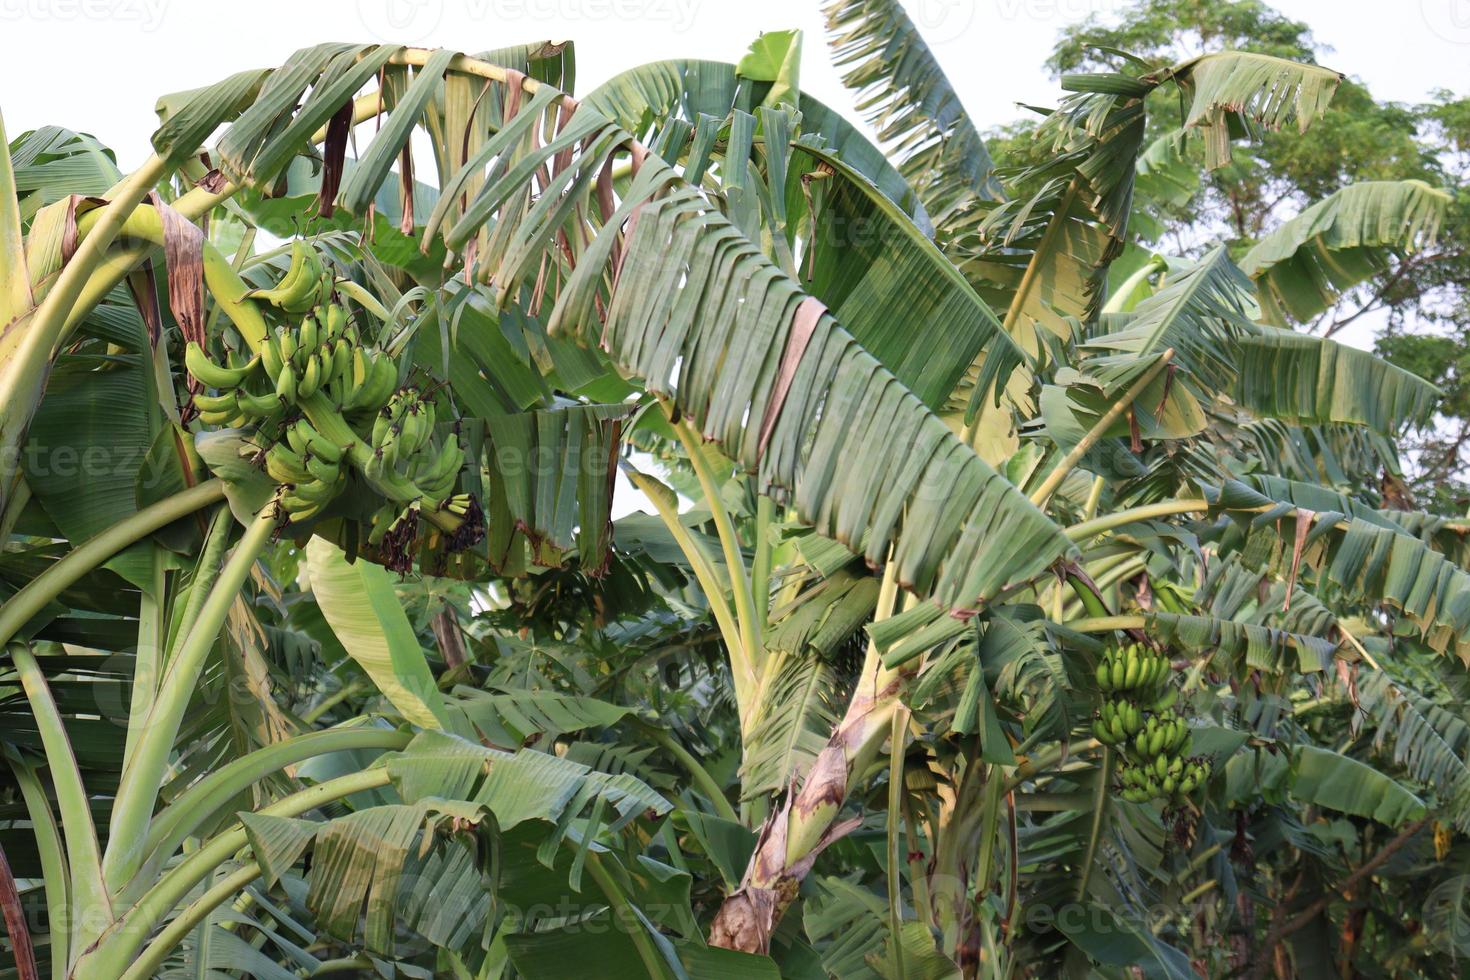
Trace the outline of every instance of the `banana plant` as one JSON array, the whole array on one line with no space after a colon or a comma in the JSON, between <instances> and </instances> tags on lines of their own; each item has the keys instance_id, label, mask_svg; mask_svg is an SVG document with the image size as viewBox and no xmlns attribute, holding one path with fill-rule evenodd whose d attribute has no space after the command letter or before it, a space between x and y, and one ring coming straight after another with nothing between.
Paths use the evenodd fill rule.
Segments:
<instances>
[{"instance_id":1,"label":"banana plant","mask_svg":"<svg viewBox=\"0 0 1470 980\"><path fill-rule=\"evenodd\" d=\"M1385 496L1400 434L1433 418L1434 387L1363 352L1286 328L1434 232L1446 198L1422 184L1348 187L1244 252L1149 258L1109 295L1110 268L1129 248L1134 185L1165 164L1142 140L1146 96L1169 86L1217 166L1237 138L1321 115L1338 75L1242 51L1067 79L1019 169L997 172L932 52L896 3L830 8L836 52L880 124L880 145L800 88L801 35L766 33L739 62L669 61L632 68L577 100L572 46L542 42L477 54L373 44L325 44L161 101L151 158L126 176L91 138L51 128L0 143L0 249L6 268L0 367L0 645L4 645L0 893L16 976L560 976L579 960L626 976L987 976L1132 968L1178 977L1288 960L1308 974L1341 919L1333 955L1432 973L1456 955L1467 808L1463 703L1470 621L1463 520L1407 510ZM1411 860L1433 877L1422 945L1362 932L1362 913L1402 924L1414 894L1389 876ZM649 512L613 518L617 486L630 485Z\"/></svg>"}]
</instances>

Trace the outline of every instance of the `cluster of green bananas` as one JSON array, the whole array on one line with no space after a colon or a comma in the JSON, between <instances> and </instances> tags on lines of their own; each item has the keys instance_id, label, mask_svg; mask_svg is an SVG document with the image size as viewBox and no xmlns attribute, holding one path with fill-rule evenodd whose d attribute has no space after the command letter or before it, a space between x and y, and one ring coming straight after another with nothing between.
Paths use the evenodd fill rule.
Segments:
<instances>
[{"instance_id":1,"label":"cluster of green bananas","mask_svg":"<svg viewBox=\"0 0 1470 980\"><path fill-rule=\"evenodd\" d=\"M264 463L267 473L282 486L278 499L281 507L295 521L306 520L321 510L345 485L348 468L343 447L336 445L321 435L305 417L296 419L285 427L284 436L265 451Z\"/></svg>"},{"instance_id":2,"label":"cluster of green bananas","mask_svg":"<svg viewBox=\"0 0 1470 980\"><path fill-rule=\"evenodd\" d=\"M385 353L363 346L355 326L349 322L346 307L330 299L326 305L304 315L297 325L277 328L265 338L261 350L264 370L272 380L274 392L284 404L294 404L322 391L343 413L375 411L386 403L397 383L397 366Z\"/></svg>"},{"instance_id":3,"label":"cluster of green bananas","mask_svg":"<svg viewBox=\"0 0 1470 980\"><path fill-rule=\"evenodd\" d=\"M246 388L247 382L263 376L263 362L259 353L242 363L221 365L214 363L197 343L190 341L186 347L185 364L189 372L204 385L217 390L218 394L195 393L193 401L203 422L211 425L237 426L278 417L284 412L283 402L272 392L254 394Z\"/></svg>"},{"instance_id":4,"label":"cluster of green bananas","mask_svg":"<svg viewBox=\"0 0 1470 980\"><path fill-rule=\"evenodd\" d=\"M373 453L363 472L371 481L386 482L409 481L422 498L437 506L448 498L465 458L457 435L450 434L435 443L435 405L414 387L401 387L394 392L375 418L369 442Z\"/></svg>"},{"instance_id":5,"label":"cluster of green bananas","mask_svg":"<svg viewBox=\"0 0 1470 980\"><path fill-rule=\"evenodd\" d=\"M1122 798L1139 803L1158 798L1178 803L1209 777L1209 763L1202 759L1187 760L1178 755L1191 737L1187 720L1174 707L1178 693L1170 683L1171 668L1167 657L1137 642L1126 646L1108 648L1100 659L1094 675L1105 698L1093 722L1092 732L1102 744L1118 748L1124 761L1119 771Z\"/></svg>"},{"instance_id":6,"label":"cluster of green bananas","mask_svg":"<svg viewBox=\"0 0 1470 980\"><path fill-rule=\"evenodd\" d=\"M388 499L394 525L411 516L416 524L419 502L464 516L474 504L465 496L456 512L448 503L465 458L457 433L436 439L434 404L415 388L398 386L398 364L384 352L364 345L346 307L337 301L334 277L313 247L299 240L292 243L290 267L279 285L247 294L280 309L285 323L268 331L257 353L242 363L216 364L198 344L189 343L184 360L191 374L214 393L200 392L193 397L203 422L210 425L255 426L258 442L264 446L256 458L280 487L277 498L281 512L295 522L318 514L342 489L355 462L370 485ZM367 439L370 419L372 456L365 463L345 446L323 436L302 411L321 423L325 400L360 438ZM406 541L412 541L411 528L402 528Z\"/></svg>"},{"instance_id":7,"label":"cluster of green bananas","mask_svg":"<svg viewBox=\"0 0 1470 980\"><path fill-rule=\"evenodd\" d=\"M1104 694L1125 693L1145 694L1158 688L1169 676L1170 666L1167 659L1138 643L1134 643L1126 647L1113 647L1106 650L1096 669L1096 680Z\"/></svg>"},{"instance_id":8,"label":"cluster of green bananas","mask_svg":"<svg viewBox=\"0 0 1470 980\"><path fill-rule=\"evenodd\" d=\"M1202 756L1189 759L1161 754L1146 764L1130 763L1120 767L1118 775L1123 799L1130 802L1143 803L1153 799L1182 800L1207 781L1211 773L1211 765L1207 758Z\"/></svg>"}]
</instances>

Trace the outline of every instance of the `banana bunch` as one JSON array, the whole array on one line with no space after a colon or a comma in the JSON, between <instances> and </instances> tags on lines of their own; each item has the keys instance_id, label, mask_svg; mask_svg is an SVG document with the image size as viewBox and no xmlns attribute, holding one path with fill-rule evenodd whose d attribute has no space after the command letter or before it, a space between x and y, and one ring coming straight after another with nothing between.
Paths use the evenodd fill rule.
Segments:
<instances>
[{"instance_id":1,"label":"banana bunch","mask_svg":"<svg viewBox=\"0 0 1470 980\"><path fill-rule=\"evenodd\" d=\"M1110 647L1101 659L1096 670L1096 681L1104 694L1127 693L1146 699L1169 675L1170 665L1165 657L1150 650L1137 642L1125 647Z\"/></svg>"},{"instance_id":2,"label":"banana bunch","mask_svg":"<svg viewBox=\"0 0 1470 980\"><path fill-rule=\"evenodd\" d=\"M284 436L265 451L264 463L267 473L281 485L278 498L281 509L295 521L305 520L319 512L345 486L348 468L344 449L320 434L306 418L298 418L286 427Z\"/></svg>"},{"instance_id":3,"label":"banana bunch","mask_svg":"<svg viewBox=\"0 0 1470 980\"><path fill-rule=\"evenodd\" d=\"M434 404L413 387L403 387L394 392L375 418L370 439L373 455L363 472L370 480L389 483L408 481L422 498L437 506L449 497L466 458L457 435L449 434L435 445L434 440L436 418Z\"/></svg>"},{"instance_id":4,"label":"banana bunch","mask_svg":"<svg viewBox=\"0 0 1470 980\"><path fill-rule=\"evenodd\" d=\"M291 245L288 271L281 281L269 289L248 291L246 296L270 303L288 314L302 314L319 305L325 305L329 299L333 288L333 278L314 247L301 239L294 239Z\"/></svg>"},{"instance_id":5,"label":"banana bunch","mask_svg":"<svg viewBox=\"0 0 1470 980\"><path fill-rule=\"evenodd\" d=\"M421 506L442 509L460 517L474 516L475 504L467 495L451 496L466 458L457 433L437 435L434 402L416 387L399 387L398 364L386 352L365 345L347 307L338 300L335 277L312 245L294 240L288 272L275 287L250 291L247 295L279 309L281 323L267 330L258 352L244 363L215 364L200 346L190 343L185 358L190 373L208 390L193 397L206 425L256 426L254 458L279 485L277 500L281 515L301 522L321 512L344 488L351 469L358 467L370 488L388 499L372 521L372 544L387 539L391 550L407 553L413 541ZM312 420L336 434L344 423L355 434L346 446L325 438ZM328 428L323 400L340 414ZM365 462L357 439L369 440L372 451Z\"/></svg>"},{"instance_id":6,"label":"banana bunch","mask_svg":"<svg viewBox=\"0 0 1470 980\"><path fill-rule=\"evenodd\" d=\"M1123 761L1118 774L1121 798L1139 804L1156 798L1178 804L1208 779L1210 769L1208 759L1185 759L1180 755L1191 735L1187 719L1174 708L1178 694L1170 682L1171 668L1167 656L1138 643L1107 649L1100 659L1094 675L1105 698L1092 724L1092 732L1101 744L1117 748Z\"/></svg>"},{"instance_id":7,"label":"banana bunch","mask_svg":"<svg viewBox=\"0 0 1470 980\"><path fill-rule=\"evenodd\" d=\"M262 360L258 354L243 363L220 365L215 363L197 343L190 341L185 350L185 364L190 374L206 387L215 389L219 394L211 395L201 392L195 394L193 400L204 422L211 425L242 425L251 420L269 416L281 407L279 400L271 396L255 395L245 390L246 383L261 376Z\"/></svg>"},{"instance_id":8,"label":"banana bunch","mask_svg":"<svg viewBox=\"0 0 1470 980\"><path fill-rule=\"evenodd\" d=\"M397 379L397 367L385 353L363 348L355 327L349 322L346 308L330 299L326 304L303 315L298 323L273 330L263 341L260 354L265 372L272 382L274 394L285 404L295 404L322 392L342 410L375 409L387 400Z\"/></svg>"},{"instance_id":9,"label":"banana bunch","mask_svg":"<svg viewBox=\"0 0 1470 980\"><path fill-rule=\"evenodd\" d=\"M1119 768L1118 775L1122 798L1128 802L1141 803L1160 798L1180 802L1209 779L1212 769L1210 762L1204 756L1187 759L1160 754L1148 763L1129 763Z\"/></svg>"}]
</instances>

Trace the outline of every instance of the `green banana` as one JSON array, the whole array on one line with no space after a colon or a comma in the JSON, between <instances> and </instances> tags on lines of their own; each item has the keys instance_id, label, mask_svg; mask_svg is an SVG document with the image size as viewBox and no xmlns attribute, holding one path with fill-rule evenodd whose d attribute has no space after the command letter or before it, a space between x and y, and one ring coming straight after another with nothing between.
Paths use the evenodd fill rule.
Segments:
<instances>
[{"instance_id":1,"label":"green banana","mask_svg":"<svg viewBox=\"0 0 1470 980\"><path fill-rule=\"evenodd\" d=\"M307 419L303 418L296 421L292 427L296 435L304 439L307 447L310 452L332 463L340 463L344 453L343 447L337 445L318 432Z\"/></svg>"},{"instance_id":2,"label":"green banana","mask_svg":"<svg viewBox=\"0 0 1470 980\"><path fill-rule=\"evenodd\" d=\"M262 364L258 353L244 364L237 367L222 366L214 363L196 342L190 340L185 349L185 364L190 374L207 386L219 389L236 388Z\"/></svg>"},{"instance_id":3,"label":"green banana","mask_svg":"<svg viewBox=\"0 0 1470 980\"><path fill-rule=\"evenodd\" d=\"M290 251L290 263L286 275L271 289L251 291L248 295L289 311L304 299L313 295L318 283L318 276L320 272L320 260L314 248L300 239L292 240Z\"/></svg>"},{"instance_id":4,"label":"green banana","mask_svg":"<svg viewBox=\"0 0 1470 980\"><path fill-rule=\"evenodd\" d=\"M297 378L294 367L287 362L276 376L275 392L284 403L295 403L297 396Z\"/></svg>"},{"instance_id":5,"label":"green banana","mask_svg":"<svg viewBox=\"0 0 1470 980\"><path fill-rule=\"evenodd\" d=\"M224 393L212 396L202 393L195 394L192 399L194 405L202 412L218 413L228 411L233 415L240 409L236 393L231 390Z\"/></svg>"},{"instance_id":6,"label":"green banana","mask_svg":"<svg viewBox=\"0 0 1470 980\"><path fill-rule=\"evenodd\" d=\"M253 394L243 391L236 391L238 404L241 411L247 416L255 418L266 418L283 408L280 398L275 393Z\"/></svg>"},{"instance_id":7,"label":"green banana","mask_svg":"<svg viewBox=\"0 0 1470 980\"><path fill-rule=\"evenodd\" d=\"M321 379L321 363L319 357L313 353L308 356L297 386L297 398L303 400L309 398L317 392Z\"/></svg>"}]
</instances>

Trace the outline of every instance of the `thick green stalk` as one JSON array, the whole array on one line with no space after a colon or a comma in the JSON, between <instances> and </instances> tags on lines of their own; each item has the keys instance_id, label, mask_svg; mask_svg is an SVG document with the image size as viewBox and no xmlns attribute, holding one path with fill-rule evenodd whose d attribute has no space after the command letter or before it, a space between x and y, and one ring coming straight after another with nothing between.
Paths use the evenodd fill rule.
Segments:
<instances>
[{"instance_id":1,"label":"thick green stalk","mask_svg":"<svg viewBox=\"0 0 1470 980\"><path fill-rule=\"evenodd\" d=\"M137 902L123 912L115 927L109 930L94 947L79 958L73 977L116 978L130 965L154 928L203 880L248 842L243 826L237 825L216 836L174 866ZM390 784L390 776L385 768L378 767L344 775L290 795L260 810L263 815L294 817L315 809L329 802Z\"/></svg>"},{"instance_id":2,"label":"thick green stalk","mask_svg":"<svg viewBox=\"0 0 1470 980\"><path fill-rule=\"evenodd\" d=\"M765 494L758 494L755 530L754 551L751 576L751 592L757 619L757 633L764 641L770 610L770 583L772 571L773 553L769 532L773 521L774 502Z\"/></svg>"},{"instance_id":3,"label":"thick green stalk","mask_svg":"<svg viewBox=\"0 0 1470 980\"><path fill-rule=\"evenodd\" d=\"M719 785L698 759L661 726L636 718L632 718L640 730L651 740L674 756L690 775L691 779L711 801L717 814L722 818L738 824L739 818Z\"/></svg>"},{"instance_id":4,"label":"thick green stalk","mask_svg":"<svg viewBox=\"0 0 1470 980\"><path fill-rule=\"evenodd\" d=\"M1030 497L1032 503L1039 507L1044 506L1066 477L1115 422L1124 414L1172 359L1174 352L1170 347L1131 385L1118 401L1109 407L1078 443L1059 463Z\"/></svg>"},{"instance_id":5,"label":"thick green stalk","mask_svg":"<svg viewBox=\"0 0 1470 980\"><path fill-rule=\"evenodd\" d=\"M61 834L45 790L33 768L8 746L2 750L19 786L40 859L46 906L50 914L49 955L53 980L64 980L67 974L70 947L67 924L62 917L70 908L68 897L69 872Z\"/></svg>"},{"instance_id":6,"label":"thick green stalk","mask_svg":"<svg viewBox=\"0 0 1470 980\"><path fill-rule=\"evenodd\" d=\"M1108 514L1072 525L1063 531L1073 542L1080 542L1117 528L1139 521L1191 513L1202 513L1208 511L1209 505L1205 499L1190 498L1158 502Z\"/></svg>"},{"instance_id":7,"label":"thick green stalk","mask_svg":"<svg viewBox=\"0 0 1470 980\"><path fill-rule=\"evenodd\" d=\"M904 826L900 817L903 807L905 742L907 733L908 711L900 705L893 713L890 725L886 832L887 836L887 894L889 906L889 928L895 974L898 980L905 980L906 974L903 957L902 928L902 886L903 850L901 838Z\"/></svg>"},{"instance_id":8,"label":"thick green stalk","mask_svg":"<svg viewBox=\"0 0 1470 980\"><path fill-rule=\"evenodd\" d=\"M36 723L50 771L64 835L70 871L70 904L68 908L72 950L86 949L115 919L112 902L101 871L100 850L90 804L63 720L54 700L44 674L27 646L22 643L11 643L9 650Z\"/></svg>"},{"instance_id":9,"label":"thick green stalk","mask_svg":"<svg viewBox=\"0 0 1470 980\"><path fill-rule=\"evenodd\" d=\"M140 592L138 635L135 657L124 751L124 765L131 756L140 733L142 721L146 718L156 694L159 675L162 665L167 627L165 622L166 598L166 559L163 550L154 546L149 584Z\"/></svg>"},{"instance_id":10,"label":"thick green stalk","mask_svg":"<svg viewBox=\"0 0 1470 980\"><path fill-rule=\"evenodd\" d=\"M308 759L342 751L380 749L385 751L402 750L413 737L407 731L370 727L355 727L311 732L265 746L212 771L157 814L150 824L142 849L146 859L141 873L135 876L130 885L146 886L152 882L149 871L171 858L179 846L239 794L270 774Z\"/></svg>"},{"instance_id":11,"label":"thick green stalk","mask_svg":"<svg viewBox=\"0 0 1470 980\"><path fill-rule=\"evenodd\" d=\"M228 506L221 506L216 511L204 540L189 587L183 610L171 629L167 649L173 649L192 627L218 576L235 522L233 514Z\"/></svg>"},{"instance_id":12,"label":"thick green stalk","mask_svg":"<svg viewBox=\"0 0 1470 980\"><path fill-rule=\"evenodd\" d=\"M127 881L137 869L143 857L142 848L157 797L165 779L174 742L208 654L217 639L229 609L234 602L256 559L270 542L276 523L271 508L264 507L247 529L220 574L195 623L168 664L132 760L122 773L112 812L108 847L104 862L106 878L115 885Z\"/></svg>"},{"instance_id":13,"label":"thick green stalk","mask_svg":"<svg viewBox=\"0 0 1470 980\"><path fill-rule=\"evenodd\" d=\"M169 923L144 949L137 959L122 975L120 980L148 980L164 962L171 951L216 908L237 894L240 890L260 876L261 870L257 863L251 862L240 867L214 884Z\"/></svg>"},{"instance_id":14,"label":"thick green stalk","mask_svg":"<svg viewBox=\"0 0 1470 980\"><path fill-rule=\"evenodd\" d=\"M1116 615L1079 618L1065 623L1066 628L1077 632L1090 633L1101 633L1125 630L1143 629L1147 624L1147 618L1141 615Z\"/></svg>"},{"instance_id":15,"label":"thick green stalk","mask_svg":"<svg viewBox=\"0 0 1470 980\"><path fill-rule=\"evenodd\" d=\"M1003 770L999 764L989 764L986 773L984 795L979 835L980 846L975 879L976 894L985 895L989 893L994 872L996 843L999 838L1000 805L1007 791Z\"/></svg>"},{"instance_id":16,"label":"thick green stalk","mask_svg":"<svg viewBox=\"0 0 1470 980\"><path fill-rule=\"evenodd\" d=\"M673 427L683 445L697 477L711 512L729 574L731 593L745 659L755 674L759 674L763 657L758 616L752 596L751 582L748 578L740 543L730 516L722 500L720 489L699 434L691 430L687 421L673 422Z\"/></svg>"},{"instance_id":17,"label":"thick green stalk","mask_svg":"<svg viewBox=\"0 0 1470 980\"><path fill-rule=\"evenodd\" d=\"M594 849L588 849L585 866L589 875L604 893L619 929L629 936L636 949L649 978L666 978L672 976L669 965L653 943L638 913L625 893L602 863L601 855Z\"/></svg>"},{"instance_id":18,"label":"thick green stalk","mask_svg":"<svg viewBox=\"0 0 1470 980\"><path fill-rule=\"evenodd\" d=\"M23 245L21 218L16 182L2 116L0 116L0 268L7 271L0 279L0 329L30 308L32 302Z\"/></svg>"},{"instance_id":19,"label":"thick green stalk","mask_svg":"<svg viewBox=\"0 0 1470 980\"><path fill-rule=\"evenodd\" d=\"M60 340L73 307L129 215L167 172L164 160L153 156L112 190L109 204L101 208L91 232L78 246L40 305L9 329L9 337L0 333L0 492L8 493L18 468L25 434L43 393L52 355ZM7 269L7 277L25 268L23 263Z\"/></svg>"},{"instance_id":20,"label":"thick green stalk","mask_svg":"<svg viewBox=\"0 0 1470 980\"><path fill-rule=\"evenodd\" d=\"M744 657L741 638L734 613L726 597L726 580L722 578L704 547L695 539L679 519L673 491L659 481L625 465L625 474L654 506L657 513L686 557L706 597L731 659L731 672L737 705L742 715L757 681L750 663Z\"/></svg>"},{"instance_id":21,"label":"thick green stalk","mask_svg":"<svg viewBox=\"0 0 1470 980\"><path fill-rule=\"evenodd\" d=\"M1111 788L1110 784L1113 758L1110 750L1104 746L1101 755L1098 782L1095 793L1088 843L1080 873L1075 901L1082 902L1086 899L1087 888L1100 838Z\"/></svg>"},{"instance_id":22,"label":"thick green stalk","mask_svg":"<svg viewBox=\"0 0 1470 980\"><path fill-rule=\"evenodd\" d=\"M170 496L131 515L85 542L54 563L9 599L0 609L0 643L7 642L33 617L64 590L121 550L168 524L222 499L224 495L224 481L213 479Z\"/></svg>"}]
</instances>

